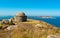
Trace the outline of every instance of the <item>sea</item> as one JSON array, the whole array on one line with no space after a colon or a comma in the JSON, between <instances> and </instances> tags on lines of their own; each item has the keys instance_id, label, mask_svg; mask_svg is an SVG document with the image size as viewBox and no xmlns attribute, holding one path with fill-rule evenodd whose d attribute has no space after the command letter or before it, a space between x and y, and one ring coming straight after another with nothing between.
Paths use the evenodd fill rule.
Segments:
<instances>
[{"instance_id":1,"label":"sea","mask_svg":"<svg viewBox=\"0 0 60 38\"><path fill-rule=\"evenodd\" d=\"M40 20L41 20L48 23L52 25L60 28L60 16L52 16L52 18L42 18L39 16L27 16L28 19ZM15 16L0 16L0 20L5 19L7 20L14 17Z\"/></svg>"}]
</instances>

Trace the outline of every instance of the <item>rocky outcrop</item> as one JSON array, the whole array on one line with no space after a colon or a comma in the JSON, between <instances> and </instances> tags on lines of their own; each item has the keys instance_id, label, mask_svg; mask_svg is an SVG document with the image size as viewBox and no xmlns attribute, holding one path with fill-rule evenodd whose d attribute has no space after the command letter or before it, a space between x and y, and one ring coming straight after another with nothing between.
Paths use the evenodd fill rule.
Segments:
<instances>
[{"instance_id":1,"label":"rocky outcrop","mask_svg":"<svg viewBox=\"0 0 60 38\"><path fill-rule=\"evenodd\" d=\"M60 38L60 35L50 35L46 38Z\"/></svg>"}]
</instances>

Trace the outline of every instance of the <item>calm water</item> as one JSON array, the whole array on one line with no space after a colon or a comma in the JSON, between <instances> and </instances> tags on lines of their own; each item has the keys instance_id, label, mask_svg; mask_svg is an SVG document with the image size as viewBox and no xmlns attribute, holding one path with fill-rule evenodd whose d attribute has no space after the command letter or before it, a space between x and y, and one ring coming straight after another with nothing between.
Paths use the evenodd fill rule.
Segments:
<instances>
[{"instance_id":1,"label":"calm water","mask_svg":"<svg viewBox=\"0 0 60 38\"><path fill-rule=\"evenodd\" d=\"M57 27L60 27L60 16L54 16L51 18L41 18L37 16L28 16L29 19L41 20L53 25ZM0 16L0 20L5 19L9 19L14 17L12 16Z\"/></svg>"},{"instance_id":2,"label":"calm water","mask_svg":"<svg viewBox=\"0 0 60 38\"><path fill-rule=\"evenodd\" d=\"M60 27L60 16L54 16L51 18L41 18L37 16L33 16L31 17L31 16L27 18L29 18L37 20L41 20L53 25L57 27Z\"/></svg>"}]
</instances>

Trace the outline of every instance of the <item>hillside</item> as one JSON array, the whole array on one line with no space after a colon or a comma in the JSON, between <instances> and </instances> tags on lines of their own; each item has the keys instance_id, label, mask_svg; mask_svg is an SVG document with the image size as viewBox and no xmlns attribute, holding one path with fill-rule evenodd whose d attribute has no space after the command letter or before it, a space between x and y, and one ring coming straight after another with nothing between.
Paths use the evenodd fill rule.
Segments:
<instances>
[{"instance_id":1,"label":"hillside","mask_svg":"<svg viewBox=\"0 0 60 38\"><path fill-rule=\"evenodd\" d=\"M17 26L12 30L6 30L2 32L0 32L1 34L0 33L0 38L5 38L3 37L8 38L47 38L48 35L60 35L60 28L58 28L47 23L42 21L32 20L30 20L26 22L20 22L13 26Z\"/></svg>"},{"instance_id":2,"label":"hillside","mask_svg":"<svg viewBox=\"0 0 60 38\"><path fill-rule=\"evenodd\" d=\"M60 34L60 29L51 25L46 23L46 22L41 21L37 22L36 21L32 22L25 22L17 24L17 26L11 33L11 38L47 38L48 35L56 35Z\"/></svg>"}]
</instances>

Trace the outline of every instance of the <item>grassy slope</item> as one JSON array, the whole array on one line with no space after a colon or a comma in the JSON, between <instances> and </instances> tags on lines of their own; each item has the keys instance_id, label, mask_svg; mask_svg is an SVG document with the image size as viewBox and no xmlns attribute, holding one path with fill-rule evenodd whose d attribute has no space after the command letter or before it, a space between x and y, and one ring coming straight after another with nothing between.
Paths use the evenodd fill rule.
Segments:
<instances>
[{"instance_id":1,"label":"grassy slope","mask_svg":"<svg viewBox=\"0 0 60 38\"><path fill-rule=\"evenodd\" d=\"M47 38L48 35L52 35L53 33L53 35L58 34L60 34L60 29L52 26L52 25L46 23L41 21L37 21L33 20L35 21L31 20L30 21L32 22L22 22L24 23L21 22L17 24L17 28L16 26L15 29L11 31L0 31L0 38ZM42 25L42 27L38 27L34 26L37 25L38 24Z\"/></svg>"},{"instance_id":2,"label":"grassy slope","mask_svg":"<svg viewBox=\"0 0 60 38\"><path fill-rule=\"evenodd\" d=\"M42 22L38 22L34 21L35 22L27 22L19 23L15 29L11 32L11 38L47 38L48 35L51 35L60 34L60 29L52 26L53 25L47 24L46 23L41 21ZM43 26L44 27L37 27L34 25L39 24Z\"/></svg>"},{"instance_id":3,"label":"grassy slope","mask_svg":"<svg viewBox=\"0 0 60 38\"><path fill-rule=\"evenodd\" d=\"M11 33L12 32L8 31L0 30L0 38L9 38Z\"/></svg>"}]
</instances>

